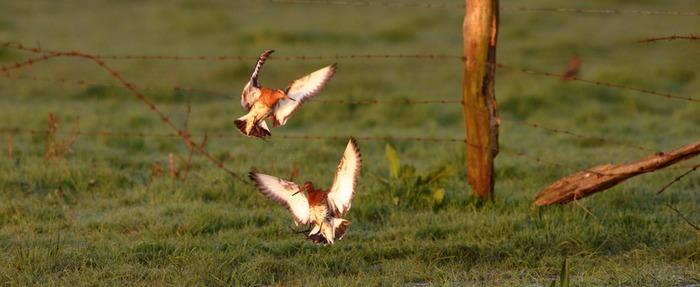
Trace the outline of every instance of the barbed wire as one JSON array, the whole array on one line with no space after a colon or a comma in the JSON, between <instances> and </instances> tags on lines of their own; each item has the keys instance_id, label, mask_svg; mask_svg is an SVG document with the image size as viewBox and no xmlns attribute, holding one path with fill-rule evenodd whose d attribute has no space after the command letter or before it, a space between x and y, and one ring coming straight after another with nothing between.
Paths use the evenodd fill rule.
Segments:
<instances>
[{"instance_id":1,"label":"barbed wire","mask_svg":"<svg viewBox=\"0 0 700 287\"><path fill-rule=\"evenodd\" d=\"M74 52L53 52L50 54L45 54L41 57L33 58L23 62L19 62L8 66L3 66L0 70L6 73L11 70L20 68L31 65L37 61L45 61L52 58L62 57L73 58L80 58L89 60L107 72L127 89L132 92L135 97L146 105L154 113L169 127L177 132L177 134L185 143L191 151L195 151L227 173L245 184L250 183L236 173L225 167L223 163L215 158L203 149L208 141L206 137L202 140L201 144L197 144L192 138L187 128L187 124L185 124L185 129L181 129L176 125L163 113L151 101L135 88L133 84L120 75L117 71L112 68L103 61L94 57L93 55L72 51Z\"/></svg>"},{"instance_id":2,"label":"barbed wire","mask_svg":"<svg viewBox=\"0 0 700 287\"><path fill-rule=\"evenodd\" d=\"M637 41L639 43L645 43L661 41L670 41L682 39L685 40L689 40L694 41L700 39L700 37L691 34L691 35L684 36L674 35L662 37L648 38Z\"/></svg>"},{"instance_id":3,"label":"barbed wire","mask_svg":"<svg viewBox=\"0 0 700 287\"><path fill-rule=\"evenodd\" d=\"M560 168L563 168L574 171L578 171L581 169L574 166L566 165L546 160L542 158L537 156L533 156L518 150L512 149L506 147L500 146L499 148L501 152L509 153L516 156L520 157L542 164ZM603 174L593 171L588 171L591 173L599 176L603 176Z\"/></svg>"},{"instance_id":4,"label":"barbed wire","mask_svg":"<svg viewBox=\"0 0 700 287\"><path fill-rule=\"evenodd\" d=\"M108 60L169 60L173 61L194 60L215 60L219 61L226 60L236 60L240 61L247 60L255 60L259 57L247 56L232 56L228 55L214 56L189 56L167 55L108 55L90 54L91 57L95 59ZM0 41L0 47L14 49L31 53L38 53L48 55L70 53L74 51L69 51L47 50L42 48L26 46L20 43L7 41Z\"/></svg>"},{"instance_id":5,"label":"barbed wire","mask_svg":"<svg viewBox=\"0 0 700 287\"><path fill-rule=\"evenodd\" d=\"M374 104L404 105L412 105L435 104L463 104L462 100L331 100L317 99L313 99L308 102L326 103L337 104L353 104L357 105Z\"/></svg>"},{"instance_id":6,"label":"barbed wire","mask_svg":"<svg viewBox=\"0 0 700 287\"><path fill-rule=\"evenodd\" d=\"M570 131L547 127L534 123L512 119L502 118L503 122L510 122L544 130L553 133L568 135L584 140L589 140L597 142L616 145L656 153L659 151L645 147L607 139L600 137L587 136L575 133ZM401 104L409 105L420 104L463 104L462 100L329 100L313 99L308 102L319 103L342 104L355 104L359 105L366 104L388 104L392 105ZM159 88L133 86L134 89L145 90L159 90L200 92L217 96L235 99L238 96L233 96L213 91L189 87ZM98 85L113 88L124 88L116 85L97 84L81 80L70 80L58 78L19 77L14 77L14 78L34 80L54 81L61 83L66 83L71 82L75 84L88 85ZM126 133L121 133L113 134L101 132L94 135L116 136L119 135L130 135ZM152 136L177 136L177 134L155 134ZM136 133L135 136L148 136L148 134L140 133ZM231 137L224 135L210 135L213 137ZM487 112L474 108L473 109L479 112ZM7 133L6 129L3 133ZM37 134L37 131L32 132Z\"/></svg>"},{"instance_id":7,"label":"barbed wire","mask_svg":"<svg viewBox=\"0 0 700 287\"><path fill-rule=\"evenodd\" d=\"M435 138L413 137L384 137L362 136L352 136L358 140L377 141L413 141L436 142L457 142L466 143L466 139L462 138ZM293 135L280 135L275 138L297 140L346 140L350 137L346 136L321 136L299 135L301 136Z\"/></svg>"},{"instance_id":8,"label":"barbed wire","mask_svg":"<svg viewBox=\"0 0 700 287\"><path fill-rule=\"evenodd\" d=\"M501 10L509 11L530 12L559 12L583 14L583 13L596 14L622 14L645 15L681 16L700 16L700 11L661 11L639 10L610 9L592 9L570 8L546 8L524 7L509 7L507 8L501 8Z\"/></svg>"},{"instance_id":9,"label":"barbed wire","mask_svg":"<svg viewBox=\"0 0 700 287\"><path fill-rule=\"evenodd\" d=\"M0 129L0 134L11 134L15 135L19 134L38 135L53 133L56 134L84 136L111 137L169 137L176 138L182 136L178 133L141 132L118 132L92 131L56 131L52 132L45 130L15 129ZM445 138L406 137L384 137L362 136L355 136L355 139L373 141L415 141L438 142L465 142L465 139ZM274 139L293 140L347 140L348 136L322 136L300 135L276 135ZM207 133L201 134L190 134L191 137L226 138L249 138L239 133Z\"/></svg>"},{"instance_id":10,"label":"barbed wire","mask_svg":"<svg viewBox=\"0 0 700 287\"><path fill-rule=\"evenodd\" d=\"M296 4L319 5L350 6L384 7L391 8L413 8L436 9L465 9L467 5L463 4L431 3L385 2L379 1L332 1L310 0L256 0L253 2L262 2L282 4ZM682 11L660 11L642 10L620 9L596 9L574 8L549 8L527 7L500 7L499 10L504 11L527 12L558 12L584 14L622 14L645 15L687 16L700 16L700 11L696 12Z\"/></svg>"},{"instance_id":11,"label":"barbed wire","mask_svg":"<svg viewBox=\"0 0 700 287\"><path fill-rule=\"evenodd\" d=\"M655 153L662 153L656 150L637 145L634 145L615 140L606 139L601 137L581 135L570 131L553 128L546 127L539 124L531 123L524 121L509 119L503 119L503 121L515 123L528 126L533 128L540 129L544 130L548 132L566 135L578 138L578 139L585 140L615 145Z\"/></svg>"},{"instance_id":12,"label":"barbed wire","mask_svg":"<svg viewBox=\"0 0 700 287\"><path fill-rule=\"evenodd\" d=\"M0 42L0 47L12 48L42 55L28 60L0 67L0 76L17 79L120 88L129 90L175 132L160 133L126 132L90 132L72 131L66 132L54 131L54 133L63 133L72 135L118 137L163 137L182 138L191 151L195 148L206 158L235 177L242 179L237 174L225 168L223 162L219 161L203 150L207 138L244 138L244 135L228 133L208 133L196 135L190 134L185 123L185 129L179 128L148 99L139 91L149 91L164 90L198 92L226 98L237 98L237 95L190 87L158 87L138 86L127 80L104 62L106 60L200 61L254 61L258 56L178 56L150 55L95 55L71 51L55 51L28 47L8 42ZM91 60L111 74L120 84L104 84L86 81L81 79L71 79L18 75L9 73L56 57L77 57ZM587 14L683 16L700 16L700 12L684 11L658 11L603 9L510 7L501 7L500 11L527 12L547 12ZM257 2L322 5L366 6L398 8L451 9L465 9L465 4L414 3L355 1L285 0L253 0ZM428 60L441 59L467 61L464 56L432 54L355 54L351 55L285 56L270 57L273 60L300 60L385 59L407 59ZM699 99L674 95L666 93L602 82L583 79L566 75L517 68L495 63L484 63L488 65L494 65L498 68L515 70L528 74L561 78L604 87L634 91L670 99L699 102ZM397 105L436 104L459 104L479 112L484 112L459 100L348 100L314 99L309 102L328 104L349 104L362 105L385 104ZM569 131L546 127L536 124L523 121L504 119L506 121L554 133L656 153L651 149L604 138L587 136ZM378 141L409 141L463 143L471 145L466 139L455 138L391 137L356 136L357 140ZM580 168L548 160L513 149L500 147L501 151L534 161L540 164L580 171ZM346 140L348 136L281 135L277 135L274 139L289 140ZM0 134L50 134L49 130L16 130L0 129ZM695 36L674 36L648 38L638 42L650 42L682 39L697 40ZM204 137L201 146L194 142L192 137ZM602 176L607 174L586 170L592 174ZM697 165L688 173L697 169ZM673 181L680 180L682 176Z\"/></svg>"},{"instance_id":13,"label":"barbed wire","mask_svg":"<svg viewBox=\"0 0 700 287\"><path fill-rule=\"evenodd\" d=\"M668 188L672 185L678 182L684 177L700 168L700 165L695 165L684 173L679 176L678 176L675 178L670 182L663 187L658 191L657 190L657 195L662 193Z\"/></svg>"},{"instance_id":14,"label":"barbed wire","mask_svg":"<svg viewBox=\"0 0 700 287\"><path fill-rule=\"evenodd\" d=\"M539 124L513 119L501 118L503 122L509 122L527 126L532 128L539 129L552 133L561 134L578 138L579 139L626 147L654 153L660 153L660 151L615 140L606 139L601 137L583 135L570 131L547 127ZM456 100L449 101L445 100L427 101L411 101L407 100L393 101L378 101L376 100L362 101L330 100L322 101L316 100L312 102L352 104L430 104L437 103L452 104L457 103L461 105L462 101ZM181 135L174 133L152 133L106 132L80 132L76 135L113 136L127 136L150 137L176 137ZM382 137L365 137L362 139L371 140L389 140L422 141L431 141L438 142L447 141L451 142L460 141L467 141L464 139L450 139L428 138L404 138ZM16 129L14 130L0 129L0 133L19 134L25 133L34 134L38 134L45 133L45 131L27 130ZM285 139L293 139L297 138L304 139L338 139L325 136L279 136ZM216 138L234 138L232 137L244 138L239 134L214 133L216 134L208 134L209 137ZM474 108L477 112L487 112Z\"/></svg>"},{"instance_id":15,"label":"barbed wire","mask_svg":"<svg viewBox=\"0 0 700 287\"><path fill-rule=\"evenodd\" d=\"M402 3L398 2L362 1L330 1L308 0L254 0L254 2L283 3L281 4L318 4L342 6L376 6L400 8L426 8L430 9L435 8L465 8L465 4L447 4L443 3L439 4L429 3Z\"/></svg>"},{"instance_id":16,"label":"barbed wire","mask_svg":"<svg viewBox=\"0 0 700 287\"><path fill-rule=\"evenodd\" d=\"M700 102L700 100L690 97L677 96L667 93L658 92L644 89L618 85L614 84L597 81L587 80L567 75L544 72L506 66L501 64L497 64L498 68L503 68L515 70L528 74L540 75L559 78L613 88L624 89L666 98L696 102ZM359 100L347 100L337 99L333 100L319 99L312 99L308 102L346 104L404 104L408 105L417 104L462 104L462 100ZM49 77L44 77L17 75L11 75L7 73L0 75L1 77L26 80L54 82L81 85L86 85L107 87L112 88L125 89L127 88L121 85L92 82L80 79L72 79ZM147 91L186 91L203 93L219 97L224 97L232 99L236 99L240 96L221 92L193 87L152 87L132 85L132 88ZM7 66L0 67L0 71L8 72L11 69L17 69L34 63L38 60L50 59L48 57L42 57L31 60L21 63L17 63Z\"/></svg>"},{"instance_id":17,"label":"barbed wire","mask_svg":"<svg viewBox=\"0 0 700 287\"><path fill-rule=\"evenodd\" d=\"M612 83L589 80L565 74L561 74L537 71L523 68L519 68L497 63L485 63L488 65L494 65L498 68L518 71L522 73L552 77L612 88L632 91L672 99L696 102L700 103L700 99L689 97L678 96L668 93L659 92L646 89L624 86ZM355 59L359 58L372 59L387 59L391 58L404 59L410 58L419 59L458 59L465 60L464 56L434 55L430 54L426 55L422 55L418 54L414 55L384 55L364 54L366 55L304 56L284 57L280 58L286 60L296 59L300 60L317 59ZM7 72L27 66L31 65L39 61L43 61L63 55L78 52L53 52L43 56L30 59L24 62L20 62L0 67L0 71L5 72L5 77L11 77ZM200 91L215 94L221 93L193 88L180 88L180 90ZM73 83L83 83L82 80L57 80L58 82ZM147 57L151 56L121 56L121 59L133 59ZM150 59L175 59L167 56L158 56ZM92 57L95 59L102 59L114 56L98 56ZM193 57L184 57L182 58L200 59L205 57L198 56ZM438 101L435 103L453 103L455 102ZM361 101L357 103L371 103L373 102ZM230 57L234 59L240 57Z\"/></svg>"},{"instance_id":18,"label":"barbed wire","mask_svg":"<svg viewBox=\"0 0 700 287\"><path fill-rule=\"evenodd\" d=\"M45 135L54 134L76 136L121 137L161 137L178 138L183 136L177 133L160 133L138 132L106 132L100 131L94 132L76 131L78 130L65 131L31 130L17 129L0 129L0 134L19 135L17 134L38 135ZM500 151L532 161L540 164L569 170L579 172L587 172L597 176L612 176L621 174L602 173L588 169L583 170L579 167L556 162L513 149L501 146ZM413 137L362 136L353 135L357 140L368 141L412 141L442 143L463 143L470 145L465 138L437 138ZM348 136L330 135L332 136L320 135L278 135L273 139L278 140L347 140ZM191 134L190 137L203 138L228 138L245 139L247 137L238 133L206 133L202 134ZM660 170L670 170L687 169L687 166L669 166ZM224 167L222 162L216 161L217 167L222 168ZM634 172L645 172L645 170L638 170ZM472 144L475 148L481 148L479 147Z\"/></svg>"},{"instance_id":19,"label":"barbed wire","mask_svg":"<svg viewBox=\"0 0 700 287\"><path fill-rule=\"evenodd\" d=\"M120 89L127 89L122 85L114 84L110 84L79 79L73 79L53 77L46 77L23 75L12 75L7 73L5 74L0 74L0 77L12 79L58 83L76 85ZM235 99L240 97L240 95L234 95L221 92L193 87L176 86L172 87L153 87L137 85L132 85L132 88L144 91L182 91L200 93L211 95L217 97Z\"/></svg>"},{"instance_id":20,"label":"barbed wire","mask_svg":"<svg viewBox=\"0 0 700 287\"><path fill-rule=\"evenodd\" d=\"M186 130L181 129L174 125L170 119L158 110L155 105L139 92L139 88L127 81L116 71L107 65L102 59L106 58L78 52L67 52L53 51L46 53L40 49L30 48L17 44L10 44L6 42L0 46L11 47L43 54L42 56L0 67L0 71L5 72L5 76L10 77L9 72L32 65L37 62L59 57L74 57L87 59L93 61L100 67L104 69L120 82L122 88L126 88L142 101L169 126L177 132L173 133L118 133L104 132L82 133L75 131L68 132L72 135L126 136L150 136L179 137L183 139L191 149L197 149L199 153L235 177L245 182L245 180L232 171L225 168L222 162L217 160L202 149L208 137L230 137L230 134L205 134L201 147L192 140L192 135ZM581 81L614 88L627 89L670 98L694 101L699 101L692 98L680 97L641 89L628 87L607 83L585 80L570 76L515 68L499 64L490 64L500 68L514 69L525 73L564 78ZM360 57L369 58L402 58L435 59L436 55L368 55L302 57L289 57L285 59L305 59L331 57L356 58ZM460 101L445 100L433 101L412 101L408 100L388 101L369 100L365 101L332 100L327 102L340 103L375 104L380 103L459 103L466 105ZM470 146L475 146L464 139L434 138L427 138L357 137L363 140L400 140L442 142L463 142ZM538 157L534 157L518 151L506 149L501 149L507 152L530 159L536 162L574 170L579 168L564 165L544 160ZM318 136L278 136L282 139L299 139L303 140L316 139L344 139L348 137ZM2 133L14 134L19 133L44 134L48 131L16 130L1 130ZM590 138L570 132L555 129L545 128L545 130L585 138ZM52 79L61 82L71 82L81 84L87 84L81 80L70 81L62 79ZM456 58L464 60L464 57L447 56L439 55L443 58ZM525 123L528 125L537 128L544 128L536 124ZM639 146L625 145L644 150L652 151ZM38 77L26 77L35 80L43 80ZM155 57L154 59L171 59L167 57ZM598 172L588 171L593 174L602 175ZM602 139L606 142L613 143L616 142ZM197 91L197 89L191 88L188 90ZM133 56L126 56L130 58L137 58ZM192 59L199 58L203 57L193 57Z\"/></svg>"},{"instance_id":21,"label":"barbed wire","mask_svg":"<svg viewBox=\"0 0 700 287\"><path fill-rule=\"evenodd\" d=\"M376 104L401 105L436 104L461 104L462 100L411 100L407 99L403 100L352 100L330 99L319 99L316 98L308 100L308 102L330 104L353 104L357 105ZM0 75L0 77L23 80L40 81L60 83L65 84L82 85L95 86L118 89L126 89L123 86L114 84L107 84L77 79L70 79L50 77L44 77L20 75ZM150 87L133 85L133 88L143 91L183 91L201 93L224 98L233 99L237 99L241 96L232 94L192 87L182 87L178 86L172 87Z\"/></svg>"},{"instance_id":22,"label":"barbed wire","mask_svg":"<svg viewBox=\"0 0 700 287\"><path fill-rule=\"evenodd\" d=\"M226 94L213 91L189 87L160 88L146 87L138 87L132 84L130 86L92 83L82 80L71 80L59 78L44 78L29 76L15 76L15 78L34 80L56 81L62 83L70 83L82 85L90 84L118 88L126 88L134 91L139 90L163 90L184 91L199 92L227 98L235 98L238 96L231 96ZM315 99L310 102L323 103L354 104L457 104L461 104L478 112L487 112L475 107L470 107L460 100L333 100ZM633 148L645 151L656 152L655 150L643 147L597 137L584 136L568 131L544 127L538 124L534 124L522 121L510 120L505 120L544 130L550 132L574 136L578 138ZM9 69L18 69L25 66L30 65L40 60L46 60L59 54L51 54L12 65L2 67L3 72ZM532 74L538 74L557 77L567 77L567 79L578 80L567 75L561 75L524 69L519 69L519 71ZM670 95L639 89L629 88L635 90L658 95L662 95L666 97L691 100L695 100L691 98L675 97ZM600 85L613 86L613 84L604 83L589 81ZM514 68L503 65L497 67L514 69ZM616 86L619 88L628 88L630 87ZM4 75L7 77L13 77L9 75Z\"/></svg>"},{"instance_id":23,"label":"barbed wire","mask_svg":"<svg viewBox=\"0 0 700 287\"><path fill-rule=\"evenodd\" d=\"M576 81L589 84L624 90L628 90L651 95L662 97L670 99L681 100L700 103L700 99L689 97L678 96L668 93L659 92L646 89L639 88L598 81L583 79L575 76L546 72L538 71L522 68L513 67L497 63L495 64L498 68L514 70L527 74L538 75L550 77L554 77L571 81Z\"/></svg>"},{"instance_id":24,"label":"barbed wire","mask_svg":"<svg viewBox=\"0 0 700 287\"><path fill-rule=\"evenodd\" d=\"M523 68L519 68L497 63L488 63L487 61L486 65L493 65L497 68L515 70L524 73L552 77L613 88L629 90L652 95L673 99L700 102L700 100L690 97L677 96L667 93L658 92L645 89L630 87L609 83L584 79L570 75L536 71ZM460 56L436 54L352 54L350 55L330 55L308 56L272 57L270 59L293 60L332 59L458 59L462 61L466 61L466 57ZM10 42L0 42L0 47L12 48L35 53L47 53L40 57L30 59L24 62L19 62L5 66L0 67L0 71L7 73L8 71L31 65L39 61L44 61L61 55L72 54L84 54L78 52L47 51L37 48L28 47L18 43ZM215 60L232 59L243 60L258 59L254 57L234 56L144 56L131 55L115 56L97 55L85 54L92 58L97 60L110 59L114 60L119 59L126 60L130 59L171 60Z\"/></svg>"},{"instance_id":25,"label":"barbed wire","mask_svg":"<svg viewBox=\"0 0 700 287\"><path fill-rule=\"evenodd\" d=\"M634 174L639 174L648 172L653 171L686 169L690 168L694 170L697 166L668 166L661 168L638 169L634 171L622 173L605 173L596 171L589 169L582 169L579 167L560 163L544 159L540 157L531 155L524 152L509 148L501 146L499 150L537 163L554 167L561 168L577 172L585 172L595 176L616 176Z\"/></svg>"},{"instance_id":26,"label":"barbed wire","mask_svg":"<svg viewBox=\"0 0 700 287\"><path fill-rule=\"evenodd\" d=\"M465 56L460 56L440 54L361 54L339 55L323 55L309 56L305 55L293 56L269 56L267 60L283 60L287 61L294 60L327 60L356 59L455 59L464 60ZM103 60L147 60L188 61L222 61L226 60L247 61L254 61L258 59L258 56L235 56L227 55L207 56L203 55L191 56L169 55L112 55L90 54L92 58ZM20 43L12 42L4 42L0 41L0 47L8 48L33 53L39 53L48 55L70 53L73 51L46 50L41 48L26 46ZM35 61L41 60L37 58Z\"/></svg>"},{"instance_id":27,"label":"barbed wire","mask_svg":"<svg viewBox=\"0 0 700 287\"><path fill-rule=\"evenodd\" d=\"M58 78L46 78L31 76L13 76L16 78L35 80L53 81L63 83L70 83L82 85L90 84L118 88L126 88L137 94L137 97L145 99L142 95L138 94L137 90L164 90L183 91L200 92L222 97L233 98L237 97L213 91L189 87L158 88L150 87L138 87L132 84L125 85L122 80L122 85L100 84L91 83L83 80L73 80ZM316 99L311 102L324 103L357 104L457 104L467 105L460 100L332 100ZM500 68L514 69L524 73L541 75L564 78L571 80L577 80L615 88L629 89L637 91L665 97L685 100L696 101L695 99L675 96L651 91L606 83L585 80L570 76L510 67L500 64L495 65ZM525 122L513 121L514 122L556 133L571 135L579 138L620 145L647 151L655 152L654 150L639 146L631 145L615 141L608 140L597 137L590 137L581 135L568 131L561 130L543 127L537 124L533 124ZM68 52L68 54L62 54L54 50L52 53L10 65L1 67L0 69L6 72L12 69L17 69L34 64L38 61L45 61L51 58L63 55L71 55L76 52ZM5 42L5 46L11 46L32 51L39 51L36 49L25 47L20 44L15 44L9 45ZM413 55L412 57L434 58L434 55ZM486 112L474 107L470 109L480 112ZM12 77L9 73L5 73L4 77ZM167 120L162 114L158 114L162 119ZM366 57L373 57L377 55L363 55ZM155 107L151 104L148 106L152 109ZM383 57L389 57L389 55L383 55ZM396 57L402 57L405 55L399 55ZM349 57L354 59L354 55Z\"/></svg>"},{"instance_id":28,"label":"barbed wire","mask_svg":"<svg viewBox=\"0 0 700 287\"><path fill-rule=\"evenodd\" d=\"M462 59L465 57L459 56L436 54L353 54L349 55L328 55L308 56L304 55L294 56L269 56L267 60L283 60L287 61L294 60L320 60L361 59ZM218 61L226 60L249 61L254 61L259 58L256 56L228 56L224 55L214 56L182 56L144 55L95 55L96 58L110 60L166 60L175 61L192 60L199 61L203 60Z\"/></svg>"}]
</instances>

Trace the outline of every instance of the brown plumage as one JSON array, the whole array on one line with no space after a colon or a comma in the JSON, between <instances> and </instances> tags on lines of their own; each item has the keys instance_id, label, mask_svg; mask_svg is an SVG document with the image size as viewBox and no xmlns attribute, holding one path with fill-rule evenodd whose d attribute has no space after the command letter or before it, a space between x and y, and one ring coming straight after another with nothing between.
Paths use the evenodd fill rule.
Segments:
<instances>
[{"instance_id":1,"label":"brown plumage","mask_svg":"<svg viewBox=\"0 0 700 287\"><path fill-rule=\"evenodd\" d=\"M244 110L248 111L248 114L235 120L234 122L239 131L245 135L264 139L272 134L264 121L269 117L273 122L273 127L284 125L289 118L301 105L321 91L326 84L334 74L336 69L336 64L325 67L294 81L284 90L279 89L275 90L261 86L258 81L258 77L262 66L269 56L275 50L267 50L259 58L250 79L244 87L241 97L241 105Z\"/></svg>"},{"instance_id":2,"label":"brown plumage","mask_svg":"<svg viewBox=\"0 0 700 287\"><path fill-rule=\"evenodd\" d=\"M336 239L342 239L346 232L350 222L339 217L348 212L351 206L351 202L356 190L356 183L360 173L361 165L361 155L355 140L351 137L336 170L334 181L329 190L316 189L311 182L306 182L301 188L295 183L272 176L255 172L250 172L250 178L255 182L255 186L266 196L285 207L292 215L297 226L311 224L315 224L307 237L315 243L334 244Z\"/></svg>"}]
</instances>

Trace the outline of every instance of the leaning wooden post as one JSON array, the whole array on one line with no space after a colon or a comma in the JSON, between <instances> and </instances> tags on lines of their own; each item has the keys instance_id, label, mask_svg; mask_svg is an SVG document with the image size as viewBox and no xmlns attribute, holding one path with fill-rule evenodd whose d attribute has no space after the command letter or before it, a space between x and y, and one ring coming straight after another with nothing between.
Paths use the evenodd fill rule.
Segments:
<instances>
[{"instance_id":1,"label":"leaning wooden post","mask_svg":"<svg viewBox=\"0 0 700 287\"><path fill-rule=\"evenodd\" d=\"M632 177L642 174L655 171L700 155L700 140L695 142L684 147L665 153L657 153L646 157L631 163L621 164L605 164L586 170L575 173L559 180L543 190L536 195L534 205L539 206L564 203L583 198L595 193L608 189Z\"/></svg>"},{"instance_id":2,"label":"leaning wooden post","mask_svg":"<svg viewBox=\"0 0 700 287\"><path fill-rule=\"evenodd\" d=\"M494 88L496 46L498 26L498 0L466 0L466 9L463 25L464 59L463 89L462 100L464 118L466 133L466 160L468 181L472 187L473 193L483 199L491 198L494 187L494 159L498 152L498 129L500 123L497 110Z\"/></svg>"}]
</instances>

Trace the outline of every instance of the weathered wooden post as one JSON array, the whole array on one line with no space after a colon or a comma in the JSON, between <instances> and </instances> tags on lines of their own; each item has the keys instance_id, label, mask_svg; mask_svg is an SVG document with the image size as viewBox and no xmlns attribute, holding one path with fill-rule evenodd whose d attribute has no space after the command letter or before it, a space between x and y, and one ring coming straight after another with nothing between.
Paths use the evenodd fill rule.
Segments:
<instances>
[{"instance_id":1,"label":"weathered wooden post","mask_svg":"<svg viewBox=\"0 0 700 287\"><path fill-rule=\"evenodd\" d=\"M559 180L538 193L535 197L534 205L539 206L565 203L586 197L590 195L610 188L632 177L642 174L655 171L694 157L700 155L700 140L681 148L665 153L657 153L630 163L622 164L606 164L598 166L570 175Z\"/></svg>"},{"instance_id":2,"label":"weathered wooden post","mask_svg":"<svg viewBox=\"0 0 700 287\"><path fill-rule=\"evenodd\" d=\"M466 133L466 160L468 181L472 187L473 193L483 199L491 198L494 187L494 159L498 152L498 130L500 122L498 115L494 89L496 46L498 27L498 0L466 0L465 18L463 23L464 65L462 102Z\"/></svg>"}]
</instances>

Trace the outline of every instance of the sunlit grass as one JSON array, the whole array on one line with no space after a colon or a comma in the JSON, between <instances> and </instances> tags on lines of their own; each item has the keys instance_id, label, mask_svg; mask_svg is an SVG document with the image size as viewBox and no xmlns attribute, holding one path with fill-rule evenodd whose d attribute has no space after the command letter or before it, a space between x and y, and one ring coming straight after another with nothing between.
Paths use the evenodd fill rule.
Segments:
<instances>
[{"instance_id":1,"label":"sunlit grass","mask_svg":"<svg viewBox=\"0 0 700 287\"><path fill-rule=\"evenodd\" d=\"M700 236L665 204L669 203L697 223L700 182L693 173L659 196L656 192L695 163L631 179L617 187L569 205L532 208L534 193L561 177L598 164L626 162L648 155L647 151L535 129L521 121L666 152L697 140L700 106L694 102L524 73L514 69L497 69L496 89L502 121L494 200L481 202L473 198L466 182L464 144L457 142L358 140L364 161L357 194L347 218L353 223L344 239L333 246L316 246L292 230L294 224L286 210L196 153L189 159L190 150L178 136L120 136L114 133L176 134L151 109L94 62L64 56L3 74L0 92L0 129L47 131L49 112L62 119L53 138L56 143L70 138L75 123L79 134L66 155L47 161L48 138L43 132L0 135L0 285L17 286L143 285L214 286L284 285L295 286L457 285L547 286L562 275L562 262L567 261L569 283L573 286L645 285L688 286L699 283ZM0 13L0 39L51 50L77 51L103 55L257 56L266 49L277 49L259 79L265 85L282 88L292 80L332 62L338 62L338 72L317 100L460 100L463 62L453 59L274 59L278 57L384 54L462 55L462 9L424 9L252 2L185 1L177 3L100 1L81 5L6 3ZM298 181L312 180L318 187L329 187L345 140L282 139L286 136L464 138L461 108L458 104L403 105L307 102L284 127L274 130L269 142L235 136L232 120L242 115L237 98L255 60L105 60L106 64L120 73L180 129L187 127L199 144L210 134L204 150L244 179L250 167L288 179L298 167ZM697 98L700 80L694 73L698 59L692 42L635 43L646 37L696 33L697 17L502 11L497 61L512 67L562 74L574 52L582 57L581 78ZM597 8L678 11L696 9L673 2L596 1ZM2 47L0 65L10 65L37 55ZM562 3L540 0L527 6L548 7ZM504 8L526 4L502 0ZM188 87L217 92L187 91Z\"/></svg>"}]
</instances>

